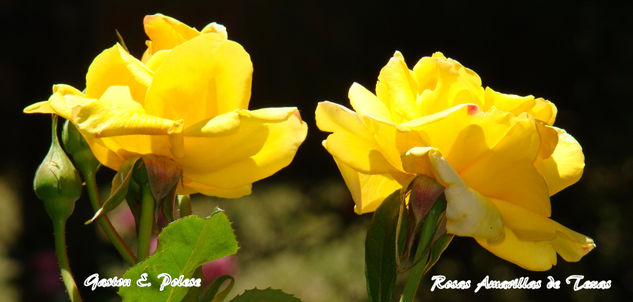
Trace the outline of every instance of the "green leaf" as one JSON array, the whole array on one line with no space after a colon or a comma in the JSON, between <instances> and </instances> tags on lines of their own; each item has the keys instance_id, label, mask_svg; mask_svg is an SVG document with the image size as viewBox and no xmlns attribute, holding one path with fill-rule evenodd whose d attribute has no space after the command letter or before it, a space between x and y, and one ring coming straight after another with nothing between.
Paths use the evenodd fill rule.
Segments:
<instances>
[{"instance_id":1,"label":"green leaf","mask_svg":"<svg viewBox=\"0 0 633 302\"><path fill-rule=\"evenodd\" d=\"M133 286L120 288L119 295L126 301L181 301L191 287L165 286L161 292L161 282L166 281L165 277L159 278L159 274L168 274L174 281L182 275L184 279L190 279L196 269L203 264L237 252L238 246L230 223L226 215L221 211L217 210L209 217L205 218L190 216L177 220L165 227L159 236L157 249L154 254L142 262L136 265L126 272L123 277L131 279ZM150 287L140 287L135 283L146 273L144 284L151 283Z\"/></svg>"},{"instance_id":2,"label":"green leaf","mask_svg":"<svg viewBox=\"0 0 633 302\"><path fill-rule=\"evenodd\" d=\"M374 214L367 233L365 244L365 267L368 293L370 302L391 302L396 279L397 264L396 261L396 228L401 202L400 190L397 190L387 197L379 207Z\"/></svg>"},{"instance_id":3,"label":"green leaf","mask_svg":"<svg viewBox=\"0 0 633 302\"><path fill-rule=\"evenodd\" d=\"M91 223L99 217L117 207L125 198L128 192L129 183L132 178L132 173L136 163L141 158L135 157L124 161L119 170L115 175L113 179L110 194L106 201L104 201L99 210L97 210L93 217L84 223L87 225Z\"/></svg>"},{"instance_id":4,"label":"green leaf","mask_svg":"<svg viewBox=\"0 0 633 302\"><path fill-rule=\"evenodd\" d=\"M268 288L270 289L259 290L261 289L254 289L248 290L232 299L230 302L301 302L301 300L291 295L285 293L280 290L275 290Z\"/></svg>"}]
</instances>

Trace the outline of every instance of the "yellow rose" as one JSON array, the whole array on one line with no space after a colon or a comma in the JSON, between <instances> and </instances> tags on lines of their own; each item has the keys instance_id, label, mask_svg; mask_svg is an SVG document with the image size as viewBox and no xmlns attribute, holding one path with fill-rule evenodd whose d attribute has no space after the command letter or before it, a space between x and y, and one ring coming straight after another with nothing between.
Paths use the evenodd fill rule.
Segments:
<instances>
[{"instance_id":1,"label":"yellow rose","mask_svg":"<svg viewBox=\"0 0 633 302\"><path fill-rule=\"evenodd\" d=\"M86 88L84 92L64 84L53 86L53 93L47 101L36 103L24 109L25 113L55 113L73 122L85 138L98 160L104 165L117 170L125 160L131 157L150 154L170 158L183 168L182 184L176 189L179 194L196 193L231 198L250 194L253 182L271 175L289 164L306 136L307 128L295 107L248 110L252 75L252 64L248 54L241 45L228 39L223 26L212 23L199 32L176 20L162 15L147 16L144 21L145 29L150 39L143 61L137 60L118 44L105 50L94 59L86 76Z\"/></svg>"},{"instance_id":2,"label":"yellow rose","mask_svg":"<svg viewBox=\"0 0 633 302\"><path fill-rule=\"evenodd\" d=\"M351 87L348 95L354 111L330 102L320 102L316 111L317 126L322 130L331 133L323 143L335 160L356 204L355 211L360 214L374 211L390 193L405 186L417 175L421 174L433 177L445 187L447 231L456 235L473 237L482 246L498 256L530 270L547 270L557 262L556 252L567 261L577 261L595 247L594 241L551 220L550 196L579 180L584 167L584 155L577 141L563 130L553 126L557 108L549 101L539 98L503 94L481 86L481 81L477 74L438 52L431 57L424 57L410 71L400 53L396 52L380 73L374 94L355 82Z\"/></svg>"}]
</instances>

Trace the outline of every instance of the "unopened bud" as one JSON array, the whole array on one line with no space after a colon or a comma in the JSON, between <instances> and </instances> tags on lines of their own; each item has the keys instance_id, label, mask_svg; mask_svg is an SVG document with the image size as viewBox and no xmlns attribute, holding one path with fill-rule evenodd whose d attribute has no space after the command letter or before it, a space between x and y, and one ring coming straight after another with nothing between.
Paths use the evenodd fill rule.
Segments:
<instances>
[{"instance_id":1,"label":"unopened bud","mask_svg":"<svg viewBox=\"0 0 633 302\"><path fill-rule=\"evenodd\" d=\"M89 146L74 124L71 123L67 120L64 124L62 131L62 142L64 149L72 158L75 164L84 176L89 173L95 173L99 165L99 161L94 156Z\"/></svg>"},{"instance_id":2,"label":"unopened bud","mask_svg":"<svg viewBox=\"0 0 633 302\"><path fill-rule=\"evenodd\" d=\"M60 220L64 221L73 213L75 202L80 197L82 189L82 181L78 172L59 144L57 133L57 116L53 116L52 129L52 142L48 153L38 168L35 175L33 185L36 196L43 201L46 210L53 221Z\"/></svg>"},{"instance_id":3,"label":"unopened bud","mask_svg":"<svg viewBox=\"0 0 633 302\"><path fill-rule=\"evenodd\" d=\"M408 204L410 212L414 218L416 226L420 224L426 217L438 198L444 193L444 187L442 186L432 178L424 175L419 175L413 180L409 186L410 193L409 194L409 202Z\"/></svg>"},{"instance_id":4,"label":"unopened bud","mask_svg":"<svg viewBox=\"0 0 633 302\"><path fill-rule=\"evenodd\" d=\"M144 155L142 159L146 169L149 186L156 201L160 201L166 197L173 194L178 183L182 177L182 168L174 161L168 158L151 155ZM175 198L175 194L172 198Z\"/></svg>"}]
</instances>

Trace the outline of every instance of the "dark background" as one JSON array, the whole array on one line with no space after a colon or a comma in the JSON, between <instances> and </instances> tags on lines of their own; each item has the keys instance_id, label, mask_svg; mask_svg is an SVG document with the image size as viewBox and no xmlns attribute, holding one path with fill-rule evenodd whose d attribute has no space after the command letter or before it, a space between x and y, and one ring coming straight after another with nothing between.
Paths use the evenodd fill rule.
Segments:
<instances>
[{"instance_id":1,"label":"dark background","mask_svg":"<svg viewBox=\"0 0 633 302\"><path fill-rule=\"evenodd\" d=\"M318 101L329 100L348 106L347 91L354 81L373 91L378 73L396 49L401 51L411 68L420 57L439 51L479 73L484 85L501 92L543 97L554 102L559 110L556 125L569 131L583 145L587 166L581 182L552 197L553 219L595 239L598 247L579 263L570 264L562 261L548 273L529 273L508 263L509 279L524 276L545 279L548 274L562 280L571 274L584 274L587 279L613 281L611 290L574 292L570 290L529 292L520 296L523 300L596 301L622 301L633 294L632 194L633 174L633 155L630 142L633 137L633 31L632 2L594 1L530 1L522 4L502 2L484 4L473 1L451 1L398 3L383 1L114 1L50 1L43 2L2 0L0 4L1 17L0 100L2 138L0 179L13 189L20 203L22 232L5 253L22 267L14 279L7 281L27 301L48 301L38 286L32 262L34 255L53 246L50 225L41 205L31 191L31 177L49 145L49 119L42 115L25 116L21 110L29 104L48 98L52 84L65 83L83 89L87 67L97 54L117 42L115 28L120 32L132 54L139 58L145 48L142 21L144 15L158 12L171 16L199 29L213 21L226 25L231 40L239 42L249 53L255 67L250 108L277 106L297 106L309 127L308 137L290 166L263 183L291 182L303 188L323 179L340 180L338 170L319 142L327 136L315 127L314 112ZM72 266L83 272L95 271L99 261L95 251L112 251L108 244L93 241L94 230L80 224L91 211L84 202L78 205L78 216L69 232ZM485 252L470 239L457 238L448 249L445 258L456 260L461 269L451 278L480 280L492 270L486 263L505 262ZM494 291L475 295L470 291L444 291L445 296L434 296L426 292L423 299L463 300L467 299L502 300L513 298ZM364 219L352 214L353 203L346 195L336 209L344 220Z\"/></svg>"}]
</instances>

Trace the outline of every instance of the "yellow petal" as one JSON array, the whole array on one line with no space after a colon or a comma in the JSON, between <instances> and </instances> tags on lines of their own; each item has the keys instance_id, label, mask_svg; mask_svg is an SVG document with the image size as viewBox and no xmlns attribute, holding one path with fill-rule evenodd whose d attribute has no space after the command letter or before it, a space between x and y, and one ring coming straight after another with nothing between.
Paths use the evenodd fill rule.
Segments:
<instances>
[{"instance_id":1,"label":"yellow petal","mask_svg":"<svg viewBox=\"0 0 633 302\"><path fill-rule=\"evenodd\" d=\"M558 143L558 134L555 128L547 125L540 121L536 121L537 130L540 137L540 144L538 154L538 158L542 158L541 159L550 157L554 151Z\"/></svg>"},{"instance_id":2,"label":"yellow petal","mask_svg":"<svg viewBox=\"0 0 633 302\"><path fill-rule=\"evenodd\" d=\"M567 261L576 262L595 247L592 239L571 230L548 218L539 215L508 202L496 199L490 199L500 212L506 229L506 237L504 241L492 244L478 238L478 242L496 255L527 269L534 270L546 270L556 263L556 252ZM524 249L530 253L523 253Z\"/></svg>"},{"instance_id":3,"label":"yellow petal","mask_svg":"<svg viewBox=\"0 0 633 302\"><path fill-rule=\"evenodd\" d=\"M488 197L509 201L545 217L549 217L551 212L548 188L546 183L540 173L534 168L533 164L539 149L540 139L534 121L524 116L519 117L507 133L492 149L481 156L475 161L459 170L459 174L469 187Z\"/></svg>"},{"instance_id":4,"label":"yellow petal","mask_svg":"<svg viewBox=\"0 0 633 302\"><path fill-rule=\"evenodd\" d=\"M491 241L498 241L504 238L503 227L503 223L500 214L492 202L474 190L468 187L446 160L442 156L437 150L430 149L423 155L427 155L436 179L446 188L444 192L447 201L446 216L447 220L446 227L447 232L461 236L465 236L485 238ZM412 153L412 155L419 156L423 154L419 154Z\"/></svg>"},{"instance_id":5,"label":"yellow petal","mask_svg":"<svg viewBox=\"0 0 633 302\"><path fill-rule=\"evenodd\" d=\"M577 262L585 255L595 248L596 246L593 240L586 236L569 229L557 223L556 238L550 242L553 247L564 260L570 262Z\"/></svg>"},{"instance_id":6,"label":"yellow petal","mask_svg":"<svg viewBox=\"0 0 633 302\"><path fill-rule=\"evenodd\" d=\"M432 115L410 121L401 125L419 132L424 141L444 154L451 165L471 188L486 196L511 201L548 217L550 208L547 186L539 172L534 168L533 163L540 147L540 137L534 121L524 115L519 117L494 109L488 112L481 112L476 105L462 104Z\"/></svg>"},{"instance_id":7,"label":"yellow petal","mask_svg":"<svg viewBox=\"0 0 633 302\"><path fill-rule=\"evenodd\" d=\"M92 100L84 97L83 93L72 87L67 85L62 84L53 86L53 93L48 101L36 103L24 109L24 113L48 113L57 114L65 118L70 119L72 115L72 109L76 107L91 101ZM103 164L111 169L118 170L120 166L126 158L114 152L106 147L101 139L90 136L82 135L86 140L94 156Z\"/></svg>"},{"instance_id":8,"label":"yellow petal","mask_svg":"<svg viewBox=\"0 0 633 302\"><path fill-rule=\"evenodd\" d=\"M186 128L184 134L185 136L198 137L210 137L214 136L225 135L239 128L241 121L241 113L243 114L245 110L236 110L234 111L218 115L210 119L201 121Z\"/></svg>"},{"instance_id":9,"label":"yellow petal","mask_svg":"<svg viewBox=\"0 0 633 302\"><path fill-rule=\"evenodd\" d=\"M376 87L376 94L379 99L385 103L392 113L392 117L396 120L394 121L398 123L413 119L419 116L418 109L416 105L416 99L415 92L417 89L415 81L412 76L410 71L407 66L401 53L396 52L386 65L381 69Z\"/></svg>"},{"instance_id":10,"label":"yellow petal","mask_svg":"<svg viewBox=\"0 0 633 302\"><path fill-rule=\"evenodd\" d=\"M183 177L188 179L211 187L227 189L243 187L255 181L269 176L286 166L290 163L298 148L305 138L307 131L307 126L301 119L296 108L280 108L276 109L263 109L251 111L243 110L239 111L239 125L233 130L224 132L218 131L210 131L207 137L203 129L194 130L187 128L187 133L194 133L198 136L188 136L184 137L185 156L176 160L183 168ZM197 126L204 127L202 123Z\"/></svg>"},{"instance_id":11,"label":"yellow petal","mask_svg":"<svg viewBox=\"0 0 633 302\"><path fill-rule=\"evenodd\" d=\"M147 93L145 107L146 111L150 114L170 119L176 119L183 118L188 125L201 121L220 114L247 107L250 96L252 66L249 55L238 43L224 39L220 34L208 33L197 37L174 48L160 66Z\"/></svg>"},{"instance_id":12,"label":"yellow petal","mask_svg":"<svg viewBox=\"0 0 633 302\"><path fill-rule=\"evenodd\" d=\"M432 150L438 150L432 147L413 147L402 155L403 170L411 174L418 175L426 175L432 177L434 177L433 169L428 156L428 152Z\"/></svg>"},{"instance_id":13,"label":"yellow petal","mask_svg":"<svg viewBox=\"0 0 633 302\"><path fill-rule=\"evenodd\" d=\"M490 150L504 137L516 121L509 114L496 110L484 113L480 111L478 106L473 104L461 104L434 114L410 121L401 125L401 127L413 129L419 133L428 146L432 146L440 151L458 172Z\"/></svg>"},{"instance_id":14,"label":"yellow petal","mask_svg":"<svg viewBox=\"0 0 633 302\"><path fill-rule=\"evenodd\" d=\"M263 123L267 122L274 123L282 122L287 120L293 115L300 119L298 111L296 107L274 107L272 108L266 108L255 110L237 110L216 116L188 127L184 131L184 136L195 137L212 137L230 134L239 129L241 124L244 120L248 124L250 120L258 121Z\"/></svg>"},{"instance_id":15,"label":"yellow petal","mask_svg":"<svg viewBox=\"0 0 633 302\"><path fill-rule=\"evenodd\" d=\"M420 132L430 146L437 148L447 159L451 165L471 188L486 196L512 201L549 217L550 206L546 186L537 170L533 168L533 162L540 147L540 137L534 121L524 116L520 117L494 109L483 113L475 105L463 104L438 113L403 124Z\"/></svg>"},{"instance_id":16,"label":"yellow petal","mask_svg":"<svg viewBox=\"0 0 633 302\"><path fill-rule=\"evenodd\" d=\"M374 138L367 131L367 129L361 118L356 113L341 105L327 101L318 103L315 114L315 118L318 128L323 131L328 132L343 131L352 133L366 140L371 140Z\"/></svg>"},{"instance_id":17,"label":"yellow petal","mask_svg":"<svg viewBox=\"0 0 633 302\"><path fill-rule=\"evenodd\" d=\"M469 115L468 105L459 105L440 112L410 121L401 125L401 127L413 129L418 132L421 137L430 145L444 153L448 154L452 147L458 134L463 128L472 123L472 119Z\"/></svg>"},{"instance_id":18,"label":"yellow petal","mask_svg":"<svg viewBox=\"0 0 633 302\"><path fill-rule=\"evenodd\" d=\"M77 100L77 97L73 98L65 97L66 102L52 103L53 108L57 111L66 111L70 109L72 113L68 118L76 125L82 133L100 137L141 134L158 135L168 135L182 133L182 121L173 121L145 114L142 107L132 99L128 87L122 86L112 86L105 92L99 100L89 99Z\"/></svg>"},{"instance_id":19,"label":"yellow petal","mask_svg":"<svg viewBox=\"0 0 633 302\"><path fill-rule=\"evenodd\" d=\"M128 86L132 95L132 99L143 105L147 88L152 81L153 72L132 56L118 44L105 50L94 59L89 68L86 77L86 96L92 98L100 98L103 93L111 86Z\"/></svg>"},{"instance_id":20,"label":"yellow petal","mask_svg":"<svg viewBox=\"0 0 633 302\"><path fill-rule=\"evenodd\" d=\"M228 38L226 27L221 24L215 23L217 22L212 22L204 27L201 31L201 33L217 33L223 36L225 39Z\"/></svg>"},{"instance_id":21,"label":"yellow petal","mask_svg":"<svg viewBox=\"0 0 633 302\"><path fill-rule=\"evenodd\" d=\"M544 216L535 213L509 202L492 198L490 199L501 214L505 226L512 229L514 235L521 240L534 241L544 241L554 239L556 235L556 223L552 220Z\"/></svg>"},{"instance_id":22,"label":"yellow petal","mask_svg":"<svg viewBox=\"0 0 633 302\"><path fill-rule=\"evenodd\" d=\"M175 158L171 141L167 135L121 135L123 136L103 137L96 137L88 141L92 141L99 142L100 145L116 154L118 158L123 160L138 156L150 154L170 158ZM103 164L116 170L118 170L118 159L107 158L102 161L100 160ZM106 154L107 156L111 156L110 154Z\"/></svg>"},{"instance_id":23,"label":"yellow petal","mask_svg":"<svg viewBox=\"0 0 633 302\"><path fill-rule=\"evenodd\" d=\"M403 171L401 155L412 148L418 146L428 146L428 144L419 133L410 129L403 127L399 127L392 123L375 119L370 116L361 116L363 123L366 127L368 132L373 135L373 140L378 147L379 153L383 156L390 166L399 171Z\"/></svg>"},{"instance_id":24,"label":"yellow petal","mask_svg":"<svg viewBox=\"0 0 633 302\"><path fill-rule=\"evenodd\" d=\"M114 138L99 138L83 135L90 148L93 154L98 161L105 166L111 169L118 171L120 167L125 160L134 156L135 155L125 151L121 152L119 151L120 147L117 143L115 150L120 152L121 154L119 154L112 150L107 147L104 141L112 140Z\"/></svg>"},{"instance_id":25,"label":"yellow petal","mask_svg":"<svg viewBox=\"0 0 633 302\"><path fill-rule=\"evenodd\" d=\"M527 113L531 115L536 119L540 120L549 125L553 125L555 121L557 114L557 107L551 102L542 98L536 98L534 107L531 108Z\"/></svg>"},{"instance_id":26,"label":"yellow petal","mask_svg":"<svg viewBox=\"0 0 633 302\"><path fill-rule=\"evenodd\" d=\"M479 244L497 256L529 270L536 271L544 271L549 269L557 263L556 253L558 253L565 261L574 262L578 261L595 247L594 241L585 236L575 232L555 223L557 227L555 238L551 240L541 241L537 241L523 240L517 237L510 228L505 228L506 236L504 240L497 243L493 243L477 238L476 239Z\"/></svg>"},{"instance_id":27,"label":"yellow petal","mask_svg":"<svg viewBox=\"0 0 633 302\"><path fill-rule=\"evenodd\" d=\"M52 109L54 113L66 119L72 119L75 109L90 103L97 101L97 100L85 97L86 96L80 93L78 94L73 91L66 88L71 86L61 85L57 85L53 87L53 94L49 97L48 101L48 106Z\"/></svg>"},{"instance_id":28,"label":"yellow petal","mask_svg":"<svg viewBox=\"0 0 633 302\"><path fill-rule=\"evenodd\" d=\"M375 211L385 198L395 191L401 188L401 184L388 174L365 174L357 171L335 158L334 159L349 190L355 203L354 210L358 215Z\"/></svg>"},{"instance_id":29,"label":"yellow petal","mask_svg":"<svg viewBox=\"0 0 633 302\"><path fill-rule=\"evenodd\" d=\"M191 39L199 35L198 31L175 19L161 14L145 16L143 21L146 34L151 40L151 52L152 54L165 49L170 49Z\"/></svg>"},{"instance_id":30,"label":"yellow petal","mask_svg":"<svg viewBox=\"0 0 633 302\"><path fill-rule=\"evenodd\" d=\"M99 100L84 97L64 87L57 88L49 100L50 106L55 113L69 120L75 124L86 139L96 157L105 165L116 170L124 160L133 156L144 154L153 154L170 157L174 156L170 137L178 137L182 135L182 121L172 121L145 114L143 108L132 99L128 87L124 86L112 86L105 91Z\"/></svg>"},{"instance_id":31,"label":"yellow petal","mask_svg":"<svg viewBox=\"0 0 633 302\"><path fill-rule=\"evenodd\" d=\"M85 96L82 92L71 86L64 84L57 84L52 87L53 93L47 101L38 102L28 106L22 111L25 113L34 113L55 114L59 115L67 119L71 114L70 107L63 112L57 112L52 106L52 102L65 102L64 97L69 96L78 96L77 100L83 101Z\"/></svg>"},{"instance_id":32,"label":"yellow petal","mask_svg":"<svg viewBox=\"0 0 633 302\"><path fill-rule=\"evenodd\" d=\"M505 228L505 236L504 240L498 243L490 243L486 240L475 238L480 245L499 257L515 264L525 269L535 271L544 271L548 270L557 263L556 252L550 243L546 241L525 241L519 240L510 228Z\"/></svg>"},{"instance_id":33,"label":"yellow petal","mask_svg":"<svg viewBox=\"0 0 633 302\"><path fill-rule=\"evenodd\" d=\"M357 113L368 116L378 119L386 121L391 121L391 116L389 110L381 100L377 98L374 94L359 84L354 82L349 90L348 95L351 105Z\"/></svg>"},{"instance_id":34,"label":"yellow petal","mask_svg":"<svg viewBox=\"0 0 633 302\"><path fill-rule=\"evenodd\" d=\"M210 196L215 196L223 198L237 198L252 194L251 193L252 185L248 184L241 186L233 188L223 188L217 187L210 185L201 183L185 178L183 178L182 184L178 185L176 194L190 194L199 193Z\"/></svg>"},{"instance_id":35,"label":"yellow petal","mask_svg":"<svg viewBox=\"0 0 633 302\"><path fill-rule=\"evenodd\" d=\"M340 161L350 166L359 171L366 173L385 173L394 169L387 161L377 148L372 144L365 140L360 139L352 134L347 132L335 132L327 137L323 144L330 154L334 156Z\"/></svg>"},{"instance_id":36,"label":"yellow petal","mask_svg":"<svg viewBox=\"0 0 633 302\"><path fill-rule=\"evenodd\" d=\"M373 135L357 114L342 106L329 102L320 102L317 107L315 117L319 128L324 131L333 132L324 142L324 146L334 157L357 170L367 173L384 173L394 169L384 157L374 139Z\"/></svg>"},{"instance_id":37,"label":"yellow petal","mask_svg":"<svg viewBox=\"0 0 633 302\"><path fill-rule=\"evenodd\" d=\"M146 62L146 66L150 69L155 72L162 64L171 52L170 48L169 50L162 50L157 52L149 58Z\"/></svg>"},{"instance_id":38,"label":"yellow petal","mask_svg":"<svg viewBox=\"0 0 633 302\"><path fill-rule=\"evenodd\" d=\"M50 103L47 101L42 101L30 105L24 108L23 112L28 114L31 113L36 113L51 114L55 113L53 109L50 107Z\"/></svg>"},{"instance_id":39,"label":"yellow petal","mask_svg":"<svg viewBox=\"0 0 633 302\"><path fill-rule=\"evenodd\" d=\"M554 104L541 98L535 98L531 95L527 96L521 96L510 94L499 93L488 87L485 90L485 110L488 110L492 106L507 112L510 112L516 115L526 112L534 118L543 122L549 125L553 125L557 113L557 109Z\"/></svg>"},{"instance_id":40,"label":"yellow petal","mask_svg":"<svg viewBox=\"0 0 633 302\"><path fill-rule=\"evenodd\" d=\"M424 57L414 66L413 71L417 85L416 95L416 103L419 111L418 116L427 115L435 113L457 105L468 103L481 105L483 98L483 90L481 86L481 80L478 75L471 70L462 66L460 63L452 59L445 58L442 53L437 52L431 57Z\"/></svg>"},{"instance_id":41,"label":"yellow petal","mask_svg":"<svg viewBox=\"0 0 633 302\"><path fill-rule=\"evenodd\" d=\"M582 175L584 168L584 156L581 145L570 135L562 129L553 127L556 131L558 135L558 142L551 156L545 159L539 158L533 164L545 180L549 189L549 195L553 195L570 185L576 183Z\"/></svg>"}]
</instances>

